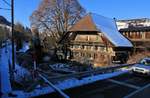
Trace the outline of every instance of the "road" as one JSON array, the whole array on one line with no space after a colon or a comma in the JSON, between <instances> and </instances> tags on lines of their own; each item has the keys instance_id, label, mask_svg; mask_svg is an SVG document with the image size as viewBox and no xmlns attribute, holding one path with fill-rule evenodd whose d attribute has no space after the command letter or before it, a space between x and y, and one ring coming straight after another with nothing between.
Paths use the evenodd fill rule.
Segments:
<instances>
[{"instance_id":1,"label":"road","mask_svg":"<svg viewBox=\"0 0 150 98\"><path fill-rule=\"evenodd\" d=\"M72 98L122 98L128 96L130 94L131 94L136 91L141 89L146 86L150 84L150 78L148 77L144 77L138 76L128 73L121 75L113 78L100 81L90 84L86 85L87 86L78 87L66 90L64 92ZM61 97L56 93L52 93L54 94L46 95L47 96L53 98L63 98ZM41 97L43 97L42 95Z\"/></svg>"}]
</instances>

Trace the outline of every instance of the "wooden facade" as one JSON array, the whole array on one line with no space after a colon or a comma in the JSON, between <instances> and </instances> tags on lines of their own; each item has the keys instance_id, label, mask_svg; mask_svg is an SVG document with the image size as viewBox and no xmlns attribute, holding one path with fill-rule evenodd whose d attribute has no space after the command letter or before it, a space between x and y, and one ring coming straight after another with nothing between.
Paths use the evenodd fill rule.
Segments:
<instances>
[{"instance_id":1,"label":"wooden facade","mask_svg":"<svg viewBox=\"0 0 150 98\"><path fill-rule=\"evenodd\" d=\"M82 63L93 64L95 66L107 65L111 63L111 56L115 56L113 55L115 54L113 50L112 45L107 39L103 38L103 34L102 36L101 33L97 32L90 32L92 31L88 32L88 31L86 32L73 32L77 35L73 37L70 43L70 48L72 52L73 56L72 60L76 60Z\"/></svg>"}]
</instances>

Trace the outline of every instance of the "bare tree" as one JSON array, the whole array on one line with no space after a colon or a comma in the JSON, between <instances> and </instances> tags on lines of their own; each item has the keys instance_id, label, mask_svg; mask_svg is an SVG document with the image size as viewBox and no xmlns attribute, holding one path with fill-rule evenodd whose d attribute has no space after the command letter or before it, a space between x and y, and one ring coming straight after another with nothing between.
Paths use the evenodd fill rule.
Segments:
<instances>
[{"instance_id":1,"label":"bare tree","mask_svg":"<svg viewBox=\"0 0 150 98\"><path fill-rule=\"evenodd\" d=\"M54 40L54 44L55 42L57 46L57 43L65 34L71 26L85 14L85 11L81 6L78 1L79 0L43 0L40 4L37 10L35 10L32 14L30 18L32 28L33 27L37 27L40 32L44 32L45 34L51 36Z\"/></svg>"}]
</instances>

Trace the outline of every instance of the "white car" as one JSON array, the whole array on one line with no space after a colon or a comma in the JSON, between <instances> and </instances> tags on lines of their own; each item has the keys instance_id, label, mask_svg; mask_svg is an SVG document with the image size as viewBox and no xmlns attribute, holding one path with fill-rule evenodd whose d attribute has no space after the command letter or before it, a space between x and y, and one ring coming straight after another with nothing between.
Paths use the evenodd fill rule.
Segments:
<instances>
[{"instance_id":1,"label":"white car","mask_svg":"<svg viewBox=\"0 0 150 98\"><path fill-rule=\"evenodd\" d=\"M140 63L134 64L136 65L131 68L131 69L133 73L138 73L139 74L146 75L150 76L150 58L145 58L143 59L139 62Z\"/></svg>"}]
</instances>

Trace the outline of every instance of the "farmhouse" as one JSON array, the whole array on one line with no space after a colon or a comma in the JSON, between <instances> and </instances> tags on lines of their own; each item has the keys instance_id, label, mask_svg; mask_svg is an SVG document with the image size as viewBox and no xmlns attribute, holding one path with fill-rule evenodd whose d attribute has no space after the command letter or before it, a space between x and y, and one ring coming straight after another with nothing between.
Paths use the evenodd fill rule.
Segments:
<instances>
[{"instance_id":1,"label":"farmhouse","mask_svg":"<svg viewBox=\"0 0 150 98\"><path fill-rule=\"evenodd\" d=\"M69 47L72 53L72 58L70 59L84 63L91 64L95 66L101 66L108 65L114 62L122 63L126 62L127 59L130 52L132 48L132 43L127 39L119 32L118 32L116 24L114 19L108 18L97 14L91 13L90 13L77 22L76 23L76 24L72 26L68 33L69 35L70 40L70 44Z\"/></svg>"}]
</instances>

